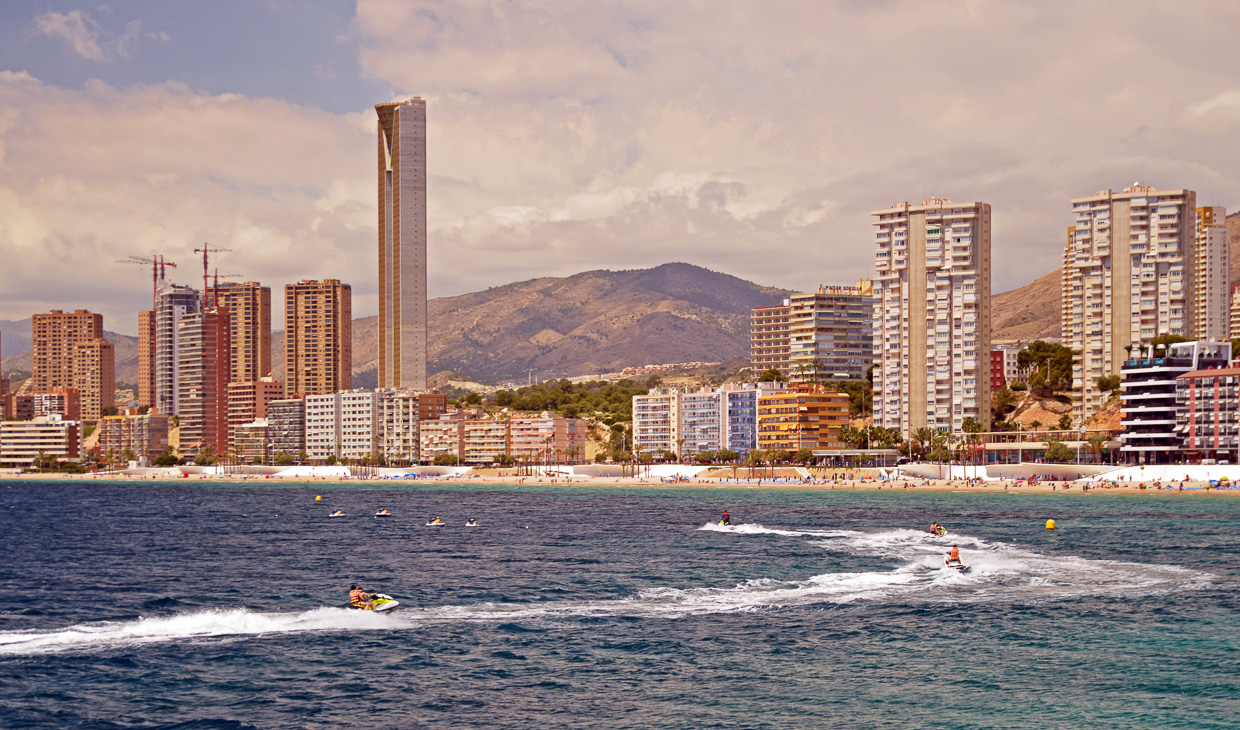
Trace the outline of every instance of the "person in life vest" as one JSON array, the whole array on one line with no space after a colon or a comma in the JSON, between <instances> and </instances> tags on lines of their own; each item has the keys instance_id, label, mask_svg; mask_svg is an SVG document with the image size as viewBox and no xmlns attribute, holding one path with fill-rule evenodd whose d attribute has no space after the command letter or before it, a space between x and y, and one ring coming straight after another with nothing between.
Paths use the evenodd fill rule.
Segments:
<instances>
[{"instance_id":1,"label":"person in life vest","mask_svg":"<svg viewBox=\"0 0 1240 730\"><path fill-rule=\"evenodd\" d=\"M932 522L930 529L930 534L934 536L938 536L946 532L945 529L936 522Z\"/></svg>"},{"instance_id":2,"label":"person in life vest","mask_svg":"<svg viewBox=\"0 0 1240 730\"><path fill-rule=\"evenodd\" d=\"M369 609L373 607L373 600L375 594L366 593L361 585L350 585L350 603L352 607Z\"/></svg>"},{"instance_id":3,"label":"person in life vest","mask_svg":"<svg viewBox=\"0 0 1240 730\"><path fill-rule=\"evenodd\" d=\"M962 562L959 555L959 550L957 546L953 545L950 551L947 563L950 564L954 563L959 564Z\"/></svg>"},{"instance_id":4,"label":"person in life vest","mask_svg":"<svg viewBox=\"0 0 1240 730\"><path fill-rule=\"evenodd\" d=\"M729 513L725 510L722 518L720 523L721 525L730 526L730 518Z\"/></svg>"}]
</instances>

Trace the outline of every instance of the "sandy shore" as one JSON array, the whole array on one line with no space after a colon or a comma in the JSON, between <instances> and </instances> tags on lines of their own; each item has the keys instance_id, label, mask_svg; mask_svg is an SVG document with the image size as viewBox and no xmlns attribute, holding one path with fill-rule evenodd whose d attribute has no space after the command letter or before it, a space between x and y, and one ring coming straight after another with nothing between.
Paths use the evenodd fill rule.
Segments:
<instances>
[{"instance_id":1,"label":"sandy shore","mask_svg":"<svg viewBox=\"0 0 1240 730\"><path fill-rule=\"evenodd\" d=\"M936 491L1115 494L1168 494L1240 496L1240 489L1212 488L1208 483L1193 481L1131 483L1040 481L1031 484L1021 480L988 481L908 478L886 480L853 474L852 478L807 480L756 478L692 478L670 481L656 478L614 477L605 478L493 475L431 476L414 479L388 479L380 477L288 477L248 475L192 475L181 478L173 478L111 474L22 474L2 473L0 481L98 481L153 482L184 485L196 482L229 483L262 482L270 484L299 485L361 483L447 483L534 486L648 487L654 488L842 490L905 491Z\"/></svg>"}]
</instances>

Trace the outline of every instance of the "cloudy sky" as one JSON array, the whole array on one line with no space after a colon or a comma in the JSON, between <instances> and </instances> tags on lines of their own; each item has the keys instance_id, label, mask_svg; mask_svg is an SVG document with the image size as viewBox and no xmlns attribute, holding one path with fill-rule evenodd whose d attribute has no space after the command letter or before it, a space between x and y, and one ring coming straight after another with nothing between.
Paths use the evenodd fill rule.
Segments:
<instances>
[{"instance_id":1,"label":"cloudy sky","mask_svg":"<svg viewBox=\"0 0 1240 730\"><path fill-rule=\"evenodd\" d=\"M869 210L932 196L993 204L994 291L1014 288L1058 267L1071 198L1133 183L1195 188L1200 202L1240 210L1240 3L1057 0L789 0L776 2L320 0L109 1L105 4L45 0L0 4L0 319L18 319L53 307L103 311L108 329L133 333L138 309L150 306L150 271L114 260L158 251L179 264L173 279L191 284L202 271L191 250L205 242L234 250L219 257L219 269L280 288L297 279L335 277L352 284L357 316L376 312L375 104L417 94L429 100L430 295L443 297L538 276L686 261L764 284L798 289L852 281L873 271Z\"/></svg>"}]
</instances>

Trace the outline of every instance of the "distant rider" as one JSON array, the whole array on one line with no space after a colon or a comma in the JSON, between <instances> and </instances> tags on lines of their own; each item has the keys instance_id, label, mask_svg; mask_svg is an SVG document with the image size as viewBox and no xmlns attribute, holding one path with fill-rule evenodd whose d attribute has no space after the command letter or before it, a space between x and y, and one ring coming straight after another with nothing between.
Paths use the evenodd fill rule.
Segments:
<instances>
[{"instance_id":1,"label":"distant rider","mask_svg":"<svg viewBox=\"0 0 1240 730\"><path fill-rule=\"evenodd\" d=\"M955 545L953 545L950 551L948 560L948 564L956 563L957 564L962 564L959 553L959 548Z\"/></svg>"},{"instance_id":2,"label":"distant rider","mask_svg":"<svg viewBox=\"0 0 1240 730\"><path fill-rule=\"evenodd\" d=\"M720 524L726 526L730 526L730 517L729 513L725 510Z\"/></svg>"},{"instance_id":3,"label":"distant rider","mask_svg":"<svg viewBox=\"0 0 1240 730\"><path fill-rule=\"evenodd\" d=\"M937 522L932 522L930 529L930 534L934 536L938 536L941 529Z\"/></svg>"},{"instance_id":4,"label":"distant rider","mask_svg":"<svg viewBox=\"0 0 1240 730\"><path fill-rule=\"evenodd\" d=\"M376 594L372 594L366 593L361 585L351 585L350 590L350 602L353 607L358 608L373 608L373 599Z\"/></svg>"}]
</instances>

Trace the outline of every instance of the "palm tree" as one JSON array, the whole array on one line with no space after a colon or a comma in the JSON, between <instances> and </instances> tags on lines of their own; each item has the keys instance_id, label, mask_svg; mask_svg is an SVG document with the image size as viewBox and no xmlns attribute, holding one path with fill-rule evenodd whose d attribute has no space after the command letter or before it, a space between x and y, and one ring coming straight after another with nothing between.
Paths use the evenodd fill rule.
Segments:
<instances>
[{"instance_id":1,"label":"palm tree","mask_svg":"<svg viewBox=\"0 0 1240 730\"><path fill-rule=\"evenodd\" d=\"M810 361L809 366L811 373L811 382L816 385L820 383L819 376L819 372L825 368L826 362L816 355Z\"/></svg>"},{"instance_id":2,"label":"palm tree","mask_svg":"<svg viewBox=\"0 0 1240 730\"><path fill-rule=\"evenodd\" d=\"M924 455L934 440L936 434L935 430L927 426L916 428L911 434L912 438L911 441L915 444L919 454Z\"/></svg>"},{"instance_id":3,"label":"palm tree","mask_svg":"<svg viewBox=\"0 0 1240 730\"><path fill-rule=\"evenodd\" d=\"M1108 435L1103 433L1093 433L1086 440L1090 452L1096 456L1100 462L1100 457L1102 452L1105 448L1110 439Z\"/></svg>"}]
</instances>

